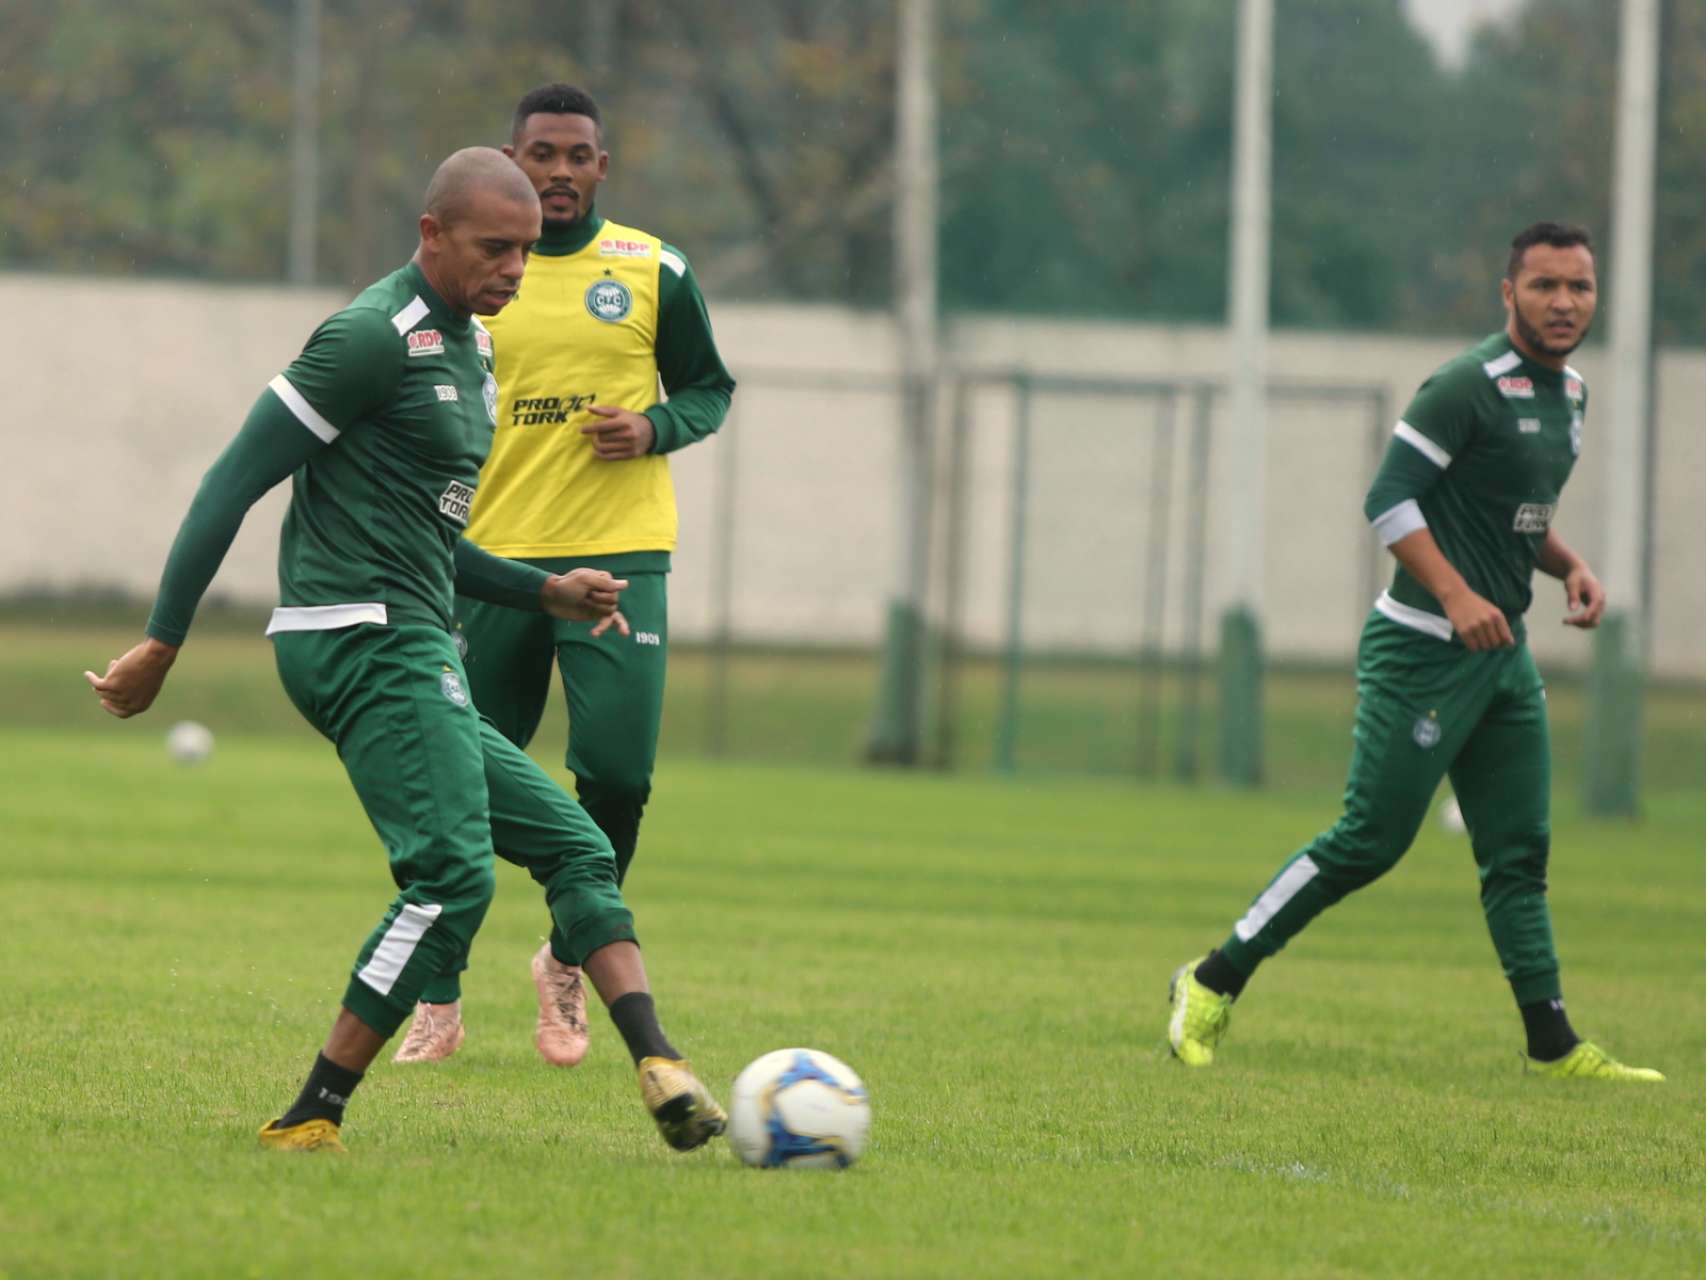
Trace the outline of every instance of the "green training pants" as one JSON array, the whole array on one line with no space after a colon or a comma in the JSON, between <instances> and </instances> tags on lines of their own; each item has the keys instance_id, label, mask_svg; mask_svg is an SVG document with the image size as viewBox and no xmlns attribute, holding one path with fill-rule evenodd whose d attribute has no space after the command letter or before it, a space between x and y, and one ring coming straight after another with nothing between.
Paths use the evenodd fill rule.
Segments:
<instances>
[{"instance_id":1,"label":"green training pants","mask_svg":"<svg viewBox=\"0 0 1706 1280\"><path fill-rule=\"evenodd\" d=\"M1280 949L1322 911L1393 867L1413 841L1443 774L1449 774L1469 830L1480 879L1481 900L1493 942L1519 1006L1562 996L1546 893L1549 842L1550 750L1543 684L1526 644L1477 654L1373 614L1365 626L1359 646L1354 746L1341 819L1288 861L1239 921L1220 950L1246 976Z\"/></svg>"},{"instance_id":2,"label":"green training pants","mask_svg":"<svg viewBox=\"0 0 1706 1280\"><path fill-rule=\"evenodd\" d=\"M622 572L630 584L622 596L622 610L632 630L626 638L612 630L594 639L591 623L569 622L457 597L457 618L474 705L509 742L525 749L537 730L549 695L553 664L558 670L570 713L566 766L575 776L579 803L608 838L614 851L617 885L623 884L637 846L637 832L650 792L661 721L667 657L667 573ZM457 1000L465 960L429 983L423 998L434 1004ZM568 560L531 560L551 572L564 572L581 562ZM553 953L567 960L560 936L552 932Z\"/></svg>"},{"instance_id":3,"label":"green training pants","mask_svg":"<svg viewBox=\"0 0 1706 1280\"><path fill-rule=\"evenodd\" d=\"M359 952L342 1004L373 1030L388 1037L408 1017L428 981L440 972L460 970L494 893L493 853L525 868L542 887L554 922L553 945L558 957L574 964L607 943L635 939L632 916L622 901L609 842L568 795L540 767L475 713L451 634L430 626L362 626L329 631L289 632L274 636L276 661L285 689L304 717L335 744L363 807L387 851L398 896Z\"/></svg>"}]
</instances>

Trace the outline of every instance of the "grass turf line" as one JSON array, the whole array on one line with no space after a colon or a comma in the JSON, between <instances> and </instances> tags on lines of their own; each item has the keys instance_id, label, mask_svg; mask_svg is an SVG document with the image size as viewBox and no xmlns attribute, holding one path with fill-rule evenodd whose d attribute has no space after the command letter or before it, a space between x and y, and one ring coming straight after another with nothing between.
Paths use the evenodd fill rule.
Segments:
<instances>
[{"instance_id":1,"label":"grass turf line","mask_svg":"<svg viewBox=\"0 0 1706 1280\"><path fill-rule=\"evenodd\" d=\"M0 1163L0 1274L392 1275L429 1258L458 1275L514 1275L567 1266L589 1275L1125 1276L1165 1268L1174 1275L1687 1275L1706 1249L1705 1092L1699 1082L1706 995L1679 976L1702 970L1696 859L1706 797L1663 792L1640 827L1587 823L1562 802L1555 839L1554 902L1573 1016L1617 1053L1668 1069L1672 1083L1650 1091L1545 1085L1519 1075L1520 1029L1481 923L1469 850L1432 826L1392 876L1333 911L1251 985L1216 1068L1188 1074L1161 1053L1166 973L1214 941L1283 856L1331 817L1331 794L1242 795L1060 780L1007 783L665 760L631 891L666 1026L719 1091L760 1051L813 1044L849 1060L873 1089L875 1125L868 1159L843 1176L745 1171L723 1145L686 1158L666 1151L642 1111L620 1041L600 1014L590 1061L570 1074L544 1067L533 1053L527 960L545 926L536 889L507 867L467 978L468 1046L441 1068L376 1067L352 1108L349 1161L291 1159L254 1150L254 1130L289 1100L325 1030L354 951L391 892L382 856L330 749L307 736L224 734L210 763L187 771L165 759L158 721L119 726L97 718L78 728L0 730L10 783L0 801L0 919L12 999L0 1029L6 1159Z\"/></svg>"}]
</instances>

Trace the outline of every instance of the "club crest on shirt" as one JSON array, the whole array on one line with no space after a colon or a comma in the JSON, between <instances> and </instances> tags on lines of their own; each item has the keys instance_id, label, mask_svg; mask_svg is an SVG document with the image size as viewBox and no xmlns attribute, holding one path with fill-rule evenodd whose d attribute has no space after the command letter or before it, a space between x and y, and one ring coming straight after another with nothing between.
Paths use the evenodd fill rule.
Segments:
<instances>
[{"instance_id":1,"label":"club crest on shirt","mask_svg":"<svg viewBox=\"0 0 1706 1280\"><path fill-rule=\"evenodd\" d=\"M1579 456L1582 446L1583 440L1584 422L1582 413L1578 410L1572 414L1570 430L1570 445L1573 456Z\"/></svg>"},{"instance_id":2,"label":"club crest on shirt","mask_svg":"<svg viewBox=\"0 0 1706 1280\"><path fill-rule=\"evenodd\" d=\"M1412 727L1412 737L1415 743L1425 751L1437 745L1441 737L1441 727L1435 715L1431 713L1429 715L1417 718Z\"/></svg>"},{"instance_id":3,"label":"club crest on shirt","mask_svg":"<svg viewBox=\"0 0 1706 1280\"><path fill-rule=\"evenodd\" d=\"M485 407L491 424L495 426L497 421L498 385L494 376L488 373L483 382L482 390Z\"/></svg>"},{"instance_id":4,"label":"club crest on shirt","mask_svg":"<svg viewBox=\"0 0 1706 1280\"><path fill-rule=\"evenodd\" d=\"M1532 379L1526 376L1514 375L1506 375L1498 378L1496 384L1500 394L1507 398L1516 398L1533 399L1535 394Z\"/></svg>"},{"instance_id":5,"label":"club crest on shirt","mask_svg":"<svg viewBox=\"0 0 1706 1280\"><path fill-rule=\"evenodd\" d=\"M468 704L468 695L457 672L446 668L441 675L440 686L444 697L454 705L465 708Z\"/></svg>"},{"instance_id":6,"label":"club crest on shirt","mask_svg":"<svg viewBox=\"0 0 1706 1280\"><path fill-rule=\"evenodd\" d=\"M633 302L632 294L626 285L612 277L606 277L595 281L586 291L585 304L589 314L606 323L619 323L630 314Z\"/></svg>"},{"instance_id":7,"label":"club crest on shirt","mask_svg":"<svg viewBox=\"0 0 1706 1280\"><path fill-rule=\"evenodd\" d=\"M406 337L407 353L410 358L444 354L445 349L444 340L441 332L436 329L418 329L408 333Z\"/></svg>"},{"instance_id":8,"label":"club crest on shirt","mask_svg":"<svg viewBox=\"0 0 1706 1280\"><path fill-rule=\"evenodd\" d=\"M452 633L452 638L459 657L466 662L469 650L469 644L465 633L459 625Z\"/></svg>"}]
</instances>

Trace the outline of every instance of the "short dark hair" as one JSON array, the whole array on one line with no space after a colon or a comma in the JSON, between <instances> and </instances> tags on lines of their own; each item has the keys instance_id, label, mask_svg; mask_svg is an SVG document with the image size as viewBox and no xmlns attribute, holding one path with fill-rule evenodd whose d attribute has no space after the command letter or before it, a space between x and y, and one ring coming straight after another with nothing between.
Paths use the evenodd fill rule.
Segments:
<instances>
[{"instance_id":1,"label":"short dark hair","mask_svg":"<svg viewBox=\"0 0 1706 1280\"><path fill-rule=\"evenodd\" d=\"M519 140L527 119L535 114L569 114L582 115L591 119L602 136L602 121L597 103L586 91L564 83L554 83L531 90L518 103L512 121L512 143Z\"/></svg>"},{"instance_id":2,"label":"short dark hair","mask_svg":"<svg viewBox=\"0 0 1706 1280\"><path fill-rule=\"evenodd\" d=\"M1590 233L1580 226L1552 221L1538 221L1520 231L1512 240L1506 275L1513 282L1517 277L1527 250L1539 243L1556 248L1583 246L1593 255L1594 247Z\"/></svg>"}]
</instances>

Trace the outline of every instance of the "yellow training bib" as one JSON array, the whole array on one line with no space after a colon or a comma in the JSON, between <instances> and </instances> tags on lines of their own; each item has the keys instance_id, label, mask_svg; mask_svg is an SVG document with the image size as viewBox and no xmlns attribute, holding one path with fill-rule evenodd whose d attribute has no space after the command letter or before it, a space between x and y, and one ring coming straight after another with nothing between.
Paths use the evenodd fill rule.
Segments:
<instances>
[{"instance_id":1,"label":"yellow training bib","mask_svg":"<svg viewBox=\"0 0 1706 1280\"><path fill-rule=\"evenodd\" d=\"M677 510L667 458L659 454L621 461L599 460L582 428L599 420L589 406L608 405L643 412L660 402L656 354L662 241L645 232L606 221L591 243L571 255L530 257L518 297L497 315L483 319L494 343L498 401L493 446L482 470L466 535L490 553L515 559L674 550L677 537Z\"/></svg>"}]
</instances>

